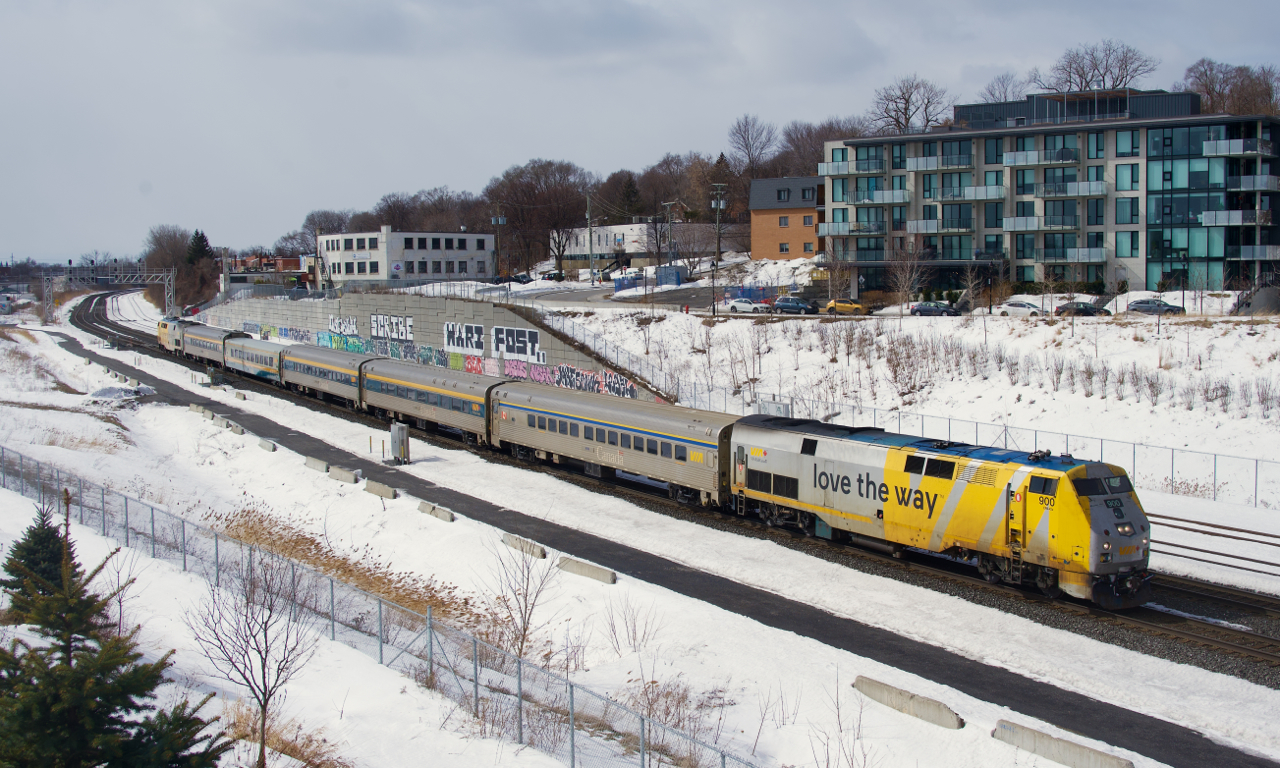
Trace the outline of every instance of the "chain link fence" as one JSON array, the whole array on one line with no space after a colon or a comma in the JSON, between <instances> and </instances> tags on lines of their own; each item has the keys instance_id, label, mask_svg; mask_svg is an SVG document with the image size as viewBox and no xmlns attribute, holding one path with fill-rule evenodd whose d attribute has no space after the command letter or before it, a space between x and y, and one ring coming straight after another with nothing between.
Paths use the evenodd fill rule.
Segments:
<instances>
[{"instance_id":1,"label":"chain link fence","mask_svg":"<svg viewBox=\"0 0 1280 768\"><path fill-rule=\"evenodd\" d=\"M303 622L330 639L347 645L455 701L477 719L481 736L505 739L543 752L574 768L662 768L754 768L753 764L636 712L607 696L571 682L566 676L528 662L433 618L397 605L297 563L292 562L136 499L88 481L10 449L0 447L0 485L38 502L55 504L75 521L134 550L198 574L219 587L234 588L237 581L253 573L255 559L272 558L290 568L291 620Z\"/></svg>"}]
</instances>

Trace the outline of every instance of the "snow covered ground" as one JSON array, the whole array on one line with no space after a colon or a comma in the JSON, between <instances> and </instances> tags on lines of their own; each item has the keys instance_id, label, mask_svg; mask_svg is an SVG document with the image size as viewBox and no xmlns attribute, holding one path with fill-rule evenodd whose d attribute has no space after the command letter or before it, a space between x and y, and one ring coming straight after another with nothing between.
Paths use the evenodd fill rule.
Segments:
<instances>
[{"instance_id":1,"label":"snow covered ground","mask_svg":"<svg viewBox=\"0 0 1280 768\"><path fill-rule=\"evenodd\" d=\"M1280 711L1280 693L1227 677L1142 656L931 592L819 562L773 544L692 526L536 473L489 464L473 454L414 443L411 474L537 516L643 548L689 566L726 576L1076 691L1205 731L1216 738L1280 756L1272 712ZM629 578L610 588L564 577L546 608L545 639L558 645L566 636L584 637L584 669L574 679L602 691L623 692L642 670L645 678L686 681L695 692L726 690L723 732L735 751L769 764L815 765L810 743L816 734L835 729L832 697L841 697L845 714L859 707L846 683L862 673L945 701L972 724L959 732L943 732L866 702L860 736L884 766L1023 764L1027 758L987 737L997 718L1026 719L897 670L784 633ZM22 407L1 405L7 418L0 426L0 442L99 480L108 480L191 518L252 505L354 557L370 551L395 567L481 593L491 575L498 532L465 519L451 527L416 513L411 499L385 503L350 486L299 477L300 458L285 451L263 455L250 436L237 437L184 410L155 406L109 411L119 425L91 413L41 411L38 419L22 421ZM246 402L190 384L189 371L166 361L143 359L141 367L161 377L325 439L354 453L366 453L373 430L250 393ZM40 356L64 383L83 392L108 384L99 367L86 367L35 333ZM613 650L606 618L624 611L635 605L661 629L638 648ZM46 388L28 393L29 401L85 409L83 397ZM71 447L60 443L68 433L94 445Z\"/></svg>"}]
</instances>

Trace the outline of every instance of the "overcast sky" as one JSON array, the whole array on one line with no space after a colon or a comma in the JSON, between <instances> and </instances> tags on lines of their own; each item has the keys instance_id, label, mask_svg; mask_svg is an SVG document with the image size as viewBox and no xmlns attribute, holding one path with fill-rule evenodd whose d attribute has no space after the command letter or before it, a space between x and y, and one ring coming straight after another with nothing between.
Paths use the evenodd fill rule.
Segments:
<instances>
[{"instance_id":1,"label":"overcast sky","mask_svg":"<svg viewBox=\"0 0 1280 768\"><path fill-rule=\"evenodd\" d=\"M934 79L967 102L998 72L1049 65L1065 47L1110 37L1124 40L1164 62L1145 87L1168 87L1199 56L1246 64L1279 62L1270 25L1272 2L922 2L869 3L742 0L720 3L662 0L519 0L487 3L456 0L249 0L158 2L6 0L0 4L0 256L54 261L96 249L136 255L150 226L169 223L204 230L215 245L238 247L272 243L317 208L370 209L384 193L442 186L477 191L502 170L535 157L570 160L602 175L623 167L638 171L667 152L720 152L729 123L748 111L776 124L863 112L875 88L906 72Z\"/></svg>"}]
</instances>

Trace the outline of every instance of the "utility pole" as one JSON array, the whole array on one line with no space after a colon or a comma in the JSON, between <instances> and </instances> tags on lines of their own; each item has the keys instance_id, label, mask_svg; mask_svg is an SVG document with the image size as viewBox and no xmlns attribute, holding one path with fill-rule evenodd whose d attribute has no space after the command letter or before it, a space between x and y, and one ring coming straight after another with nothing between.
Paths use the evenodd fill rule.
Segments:
<instances>
[{"instance_id":1,"label":"utility pole","mask_svg":"<svg viewBox=\"0 0 1280 768\"><path fill-rule=\"evenodd\" d=\"M501 226L506 224L506 219L501 214L500 204L495 207L495 215L491 217L491 223L495 228L496 232L495 239L495 258L494 271L498 273L501 262L501 249L500 242ZM510 272L510 266L508 263L508 272Z\"/></svg>"},{"instance_id":2,"label":"utility pole","mask_svg":"<svg viewBox=\"0 0 1280 768\"><path fill-rule=\"evenodd\" d=\"M716 250L712 266L712 307L713 317L716 316L717 299L716 290L716 273L721 254L721 211L725 207L724 192L727 183L712 183L715 209Z\"/></svg>"},{"instance_id":3,"label":"utility pole","mask_svg":"<svg viewBox=\"0 0 1280 768\"><path fill-rule=\"evenodd\" d=\"M596 261L594 252L593 235L593 230L591 214L591 196L589 192L586 195L587 202L586 215L588 235L589 263L591 278L591 285L595 287L596 269Z\"/></svg>"}]
</instances>

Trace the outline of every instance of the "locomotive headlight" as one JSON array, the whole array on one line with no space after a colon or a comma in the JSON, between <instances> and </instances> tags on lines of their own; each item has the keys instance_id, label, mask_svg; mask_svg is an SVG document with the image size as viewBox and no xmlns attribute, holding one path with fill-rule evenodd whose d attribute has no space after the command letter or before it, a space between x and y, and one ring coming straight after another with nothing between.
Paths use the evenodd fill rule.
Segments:
<instances>
[{"instance_id":1,"label":"locomotive headlight","mask_svg":"<svg viewBox=\"0 0 1280 768\"><path fill-rule=\"evenodd\" d=\"M1144 537L1141 542L1143 546L1146 546L1149 542L1149 538Z\"/></svg>"},{"instance_id":2,"label":"locomotive headlight","mask_svg":"<svg viewBox=\"0 0 1280 768\"><path fill-rule=\"evenodd\" d=\"M1107 542L1103 542L1102 547L1103 551L1109 551L1111 548L1111 544L1108 540Z\"/></svg>"}]
</instances>

